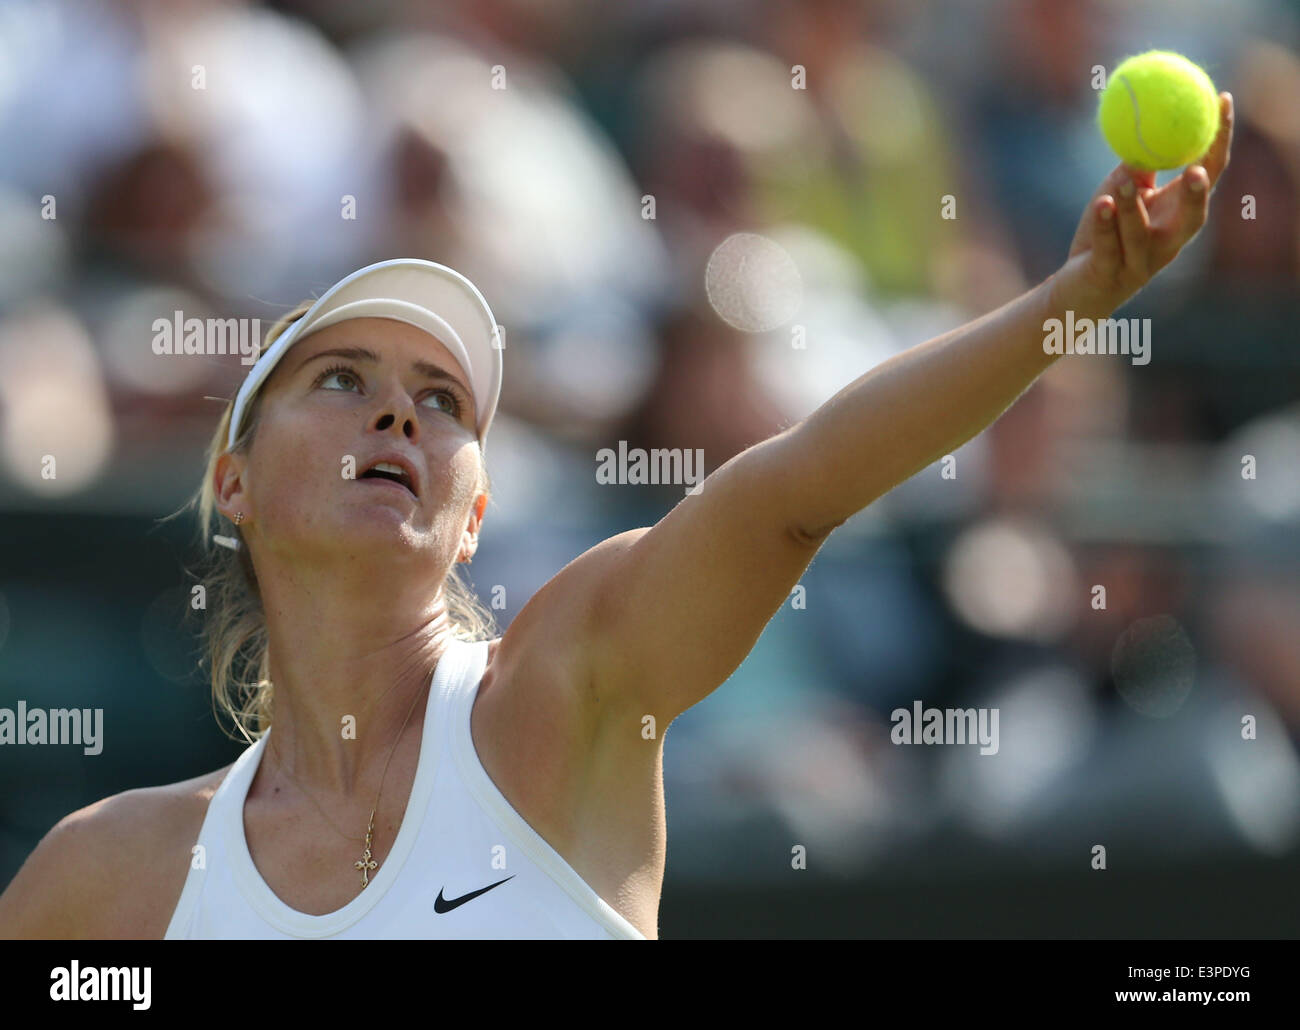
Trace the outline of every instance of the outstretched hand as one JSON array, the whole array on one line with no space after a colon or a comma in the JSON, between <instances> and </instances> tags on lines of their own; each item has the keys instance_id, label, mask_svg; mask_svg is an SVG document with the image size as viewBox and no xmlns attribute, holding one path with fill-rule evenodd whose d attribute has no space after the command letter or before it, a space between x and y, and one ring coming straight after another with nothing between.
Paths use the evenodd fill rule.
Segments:
<instances>
[{"instance_id":1,"label":"outstretched hand","mask_svg":"<svg viewBox=\"0 0 1300 1030\"><path fill-rule=\"evenodd\" d=\"M1194 237L1206 220L1210 194L1228 162L1233 130L1233 102L1230 93L1219 94L1220 122L1217 136L1201 162L1190 166L1163 187L1155 188L1155 173L1119 164L1103 182L1084 211L1065 264L1054 278L1053 304L1095 317L1106 317L1151 280Z\"/></svg>"}]
</instances>

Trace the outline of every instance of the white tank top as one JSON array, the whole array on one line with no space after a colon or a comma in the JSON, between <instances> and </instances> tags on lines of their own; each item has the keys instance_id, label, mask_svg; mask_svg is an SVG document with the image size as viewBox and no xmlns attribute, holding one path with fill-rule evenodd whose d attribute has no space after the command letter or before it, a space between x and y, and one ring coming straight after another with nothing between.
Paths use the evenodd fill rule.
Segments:
<instances>
[{"instance_id":1,"label":"white tank top","mask_svg":"<svg viewBox=\"0 0 1300 1030\"><path fill-rule=\"evenodd\" d=\"M436 666L427 706L416 774L398 837L366 888L342 908L324 915L303 914L281 901L264 881L251 858L244 831L243 804L267 742L267 733L242 753L210 800L182 892L164 939L284 939L325 938L358 939L501 938L647 939L604 901L511 806L481 766L470 733L470 712L486 665L488 642L452 641Z\"/></svg>"}]
</instances>

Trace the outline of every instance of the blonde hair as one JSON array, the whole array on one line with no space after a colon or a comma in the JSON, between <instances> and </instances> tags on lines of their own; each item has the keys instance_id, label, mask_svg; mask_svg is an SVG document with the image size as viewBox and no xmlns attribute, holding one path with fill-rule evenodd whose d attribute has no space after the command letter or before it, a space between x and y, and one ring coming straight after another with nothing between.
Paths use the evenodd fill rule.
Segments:
<instances>
[{"instance_id":1,"label":"blonde hair","mask_svg":"<svg viewBox=\"0 0 1300 1030\"><path fill-rule=\"evenodd\" d=\"M274 685L270 678L269 640L255 568L238 528L230 521L226 531L241 543L236 551L213 542L213 526L222 515L217 508L213 481L217 461L226 450L234 399L228 401L206 451L205 472L198 490L181 510L197 508L199 545L206 558L197 576L206 593L206 607L201 613L201 667L206 664L214 713L221 728L223 714L239 733L226 735L252 743L270 728ZM468 641L490 639L499 634L492 614L460 576L459 568L453 566L442 585L454 636ZM259 390L248 410L245 428L229 451L246 455L259 425L262 394ZM260 346L259 358L282 332L304 315L314 301L307 300L285 315L270 328ZM480 492L491 494L491 485L480 447Z\"/></svg>"}]
</instances>

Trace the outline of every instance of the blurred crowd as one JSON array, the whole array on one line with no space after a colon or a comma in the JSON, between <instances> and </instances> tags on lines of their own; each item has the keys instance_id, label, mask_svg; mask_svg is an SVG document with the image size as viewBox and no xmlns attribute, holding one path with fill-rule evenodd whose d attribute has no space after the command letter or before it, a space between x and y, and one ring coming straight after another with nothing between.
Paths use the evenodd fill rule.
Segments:
<instances>
[{"instance_id":1,"label":"blurred crowd","mask_svg":"<svg viewBox=\"0 0 1300 1030\"><path fill-rule=\"evenodd\" d=\"M472 573L481 596L506 585L502 625L565 563L607 535L659 520L682 488L597 485L594 458L601 447L701 448L708 470L797 421L881 360L1010 301L1061 265L1084 205L1116 161L1095 127L1093 69L1154 46L1186 52L1236 98L1236 144L1201 238L1120 314L1152 319L1152 362L1097 357L1062 360L997 423L955 454L955 479L928 468L839 529L731 681L675 722L664 743L672 874L695 877L779 876L794 841L848 876L875 861L909 860L937 833L959 833L1034 860L1078 852L1077 830L1121 837L1154 858L1238 848L1281 854L1300 841L1300 218L1300 2L1163 3L1092 0L548 0L414 3L0 0L0 511L130 513L144 525L174 510L198 484L204 445L247 369L235 356L158 357L148 345L158 316L274 318L365 263L406 255L448 263L478 284L507 333L505 391L486 454L495 492ZM1000 752L891 744L891 710L924 705L1000 709ZM43 661L0 621L0 671ZM0 572L11 626L23 601ZM59 454L58 480L41 478L43 454Z\"/></svg>"}]
</instances>

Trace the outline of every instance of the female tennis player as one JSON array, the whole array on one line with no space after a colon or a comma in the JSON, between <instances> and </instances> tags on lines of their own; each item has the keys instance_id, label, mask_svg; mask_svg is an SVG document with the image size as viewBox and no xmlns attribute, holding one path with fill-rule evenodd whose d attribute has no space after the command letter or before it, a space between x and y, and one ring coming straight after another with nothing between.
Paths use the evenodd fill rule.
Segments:
<instances>
[{"instance_id":1,"label":"female tennis player","mask_svg":"<svg viewBox=\"0 0 1300 1030\"><path fill-rule=\"evenodd\" d=\"M993 422L1058 356L1044 352L1047 319L1105 318L1175 257L1206 220L1209 193L1229 160L1232 97L1221 94L1221 130L1207 158L1157 190L1154 175L1117 166L1087 206L1063 267L1025 295L964 327L906 351L862 376L800 423L732 458L655 525L615 535L571 562L530 599L500 639L486 639L454 569L474 556L489 494L483 448L500 392L502 355L490 309L470 282L444 266L406 259L360 269L276 326L219 425L199 500L205 536L215 509L235 527L218 538L227 567L207 581L206 645L215 695L252 742L234 764L188 782L122 792L66 816L46 835L0 899L3 936L103 937L376 938L487 937L654 938L666 851L661 744L671 720L719 686L742 661L830 532L857 511Z\"/></svg>"}]
</instances>

